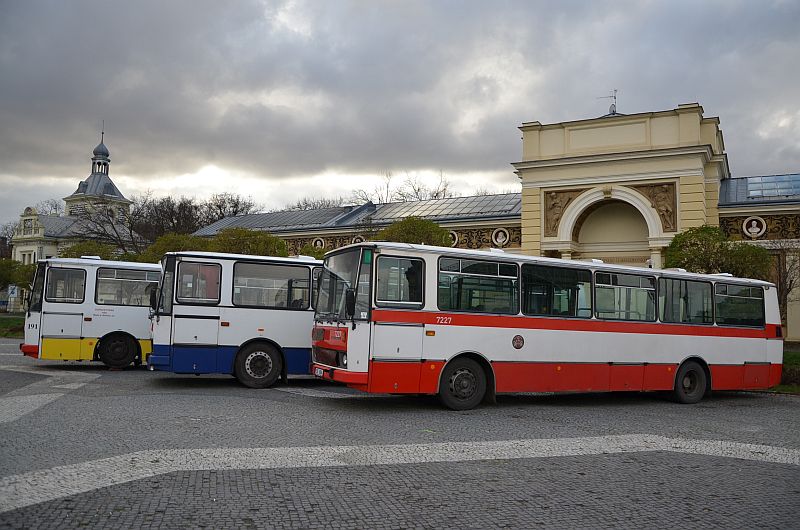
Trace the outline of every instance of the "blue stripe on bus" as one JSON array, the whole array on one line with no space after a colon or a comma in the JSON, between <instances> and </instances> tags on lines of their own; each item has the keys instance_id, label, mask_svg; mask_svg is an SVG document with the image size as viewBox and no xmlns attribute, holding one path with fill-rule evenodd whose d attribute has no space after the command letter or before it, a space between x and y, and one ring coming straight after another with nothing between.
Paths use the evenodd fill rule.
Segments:
<instances>
[{"instance_id":1,"label":"blue stripe on bus","mask_svg":"<svg viewBox=\"0 0 800 530\"><path fill-rule=\"evenodd\" d=\"M233 363L239 346L174 346L153 344L153 352L148 358L148 364L156 370L178 373L196 374L233 373ZM310 373L311 348L283 348L288 374L301 375Z\"/></svg>"}]
</instances>

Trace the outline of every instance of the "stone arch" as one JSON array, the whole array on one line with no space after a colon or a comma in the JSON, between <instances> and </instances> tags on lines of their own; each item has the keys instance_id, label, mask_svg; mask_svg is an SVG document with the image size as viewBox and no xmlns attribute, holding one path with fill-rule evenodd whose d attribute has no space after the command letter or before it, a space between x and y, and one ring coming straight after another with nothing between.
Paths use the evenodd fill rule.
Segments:
<instances>
[{"instance_id":1,"label":"stone arch","mask_svg":"<svg viewBox=\"0 0 800 530\"><path fill-rule=\"evenodd\" d=\"M656 210L652 208L649 200L637 191L623 186L613 186L609 188L594 188L586 191L570 202L563 214L559 224L557 239L563 242L572 241L574 231L581 216L588 208L602 201L617 200L627 203L637 209L644 219L648 227L649 239L663 238L664 234L660 218Z\"/></svg>"}]
</instances>

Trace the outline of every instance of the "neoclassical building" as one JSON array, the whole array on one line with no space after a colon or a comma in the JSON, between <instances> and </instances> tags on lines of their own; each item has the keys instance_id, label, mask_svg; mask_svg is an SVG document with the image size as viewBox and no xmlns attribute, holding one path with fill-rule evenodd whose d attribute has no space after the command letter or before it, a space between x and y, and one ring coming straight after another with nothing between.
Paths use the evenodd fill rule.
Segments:
<instances>
[{"instance_id":1,"label":"neoclassical building","mask_svg":"<svg viewBox=\"0 0 800 530\"><path fill-rule=\"evenodd\" d=\"M691 102L666 111L622 115L614 111L598 118L549 124L530 122L522 123L522 160L513 164L522 186L521 245L523 253L574 259L601 259L606 262L659 268L663 263L663 250L678 232L705 224L721 227L733 240L743 240L772 249L793 249L787 259L796 261L800 246L800 174L776 175L733 178L729 169L719 118L705 117L699 104ZM787 307L788 338L800 340L800 304L796 300Z\"/></svg>"},{"instance_id":2,"label":"neoclassical building","mask_svg":"<svg viewBox=\"0 0 800 530\"><path fill-rule=\"evenodd\" d=\"M614 112L600 118L552 124L529 122L521 126L523 145L522 160L513 164L522 184L523 209L522 220L522 248L524 252L567 258L595 258L614 263L661 267L662 251L679 231L705 224L719 225L719 199L721 183L731 178L718 118L704 118L702 106L689 104L668 111L624 115Z\"/></svg>"}]
</instances>

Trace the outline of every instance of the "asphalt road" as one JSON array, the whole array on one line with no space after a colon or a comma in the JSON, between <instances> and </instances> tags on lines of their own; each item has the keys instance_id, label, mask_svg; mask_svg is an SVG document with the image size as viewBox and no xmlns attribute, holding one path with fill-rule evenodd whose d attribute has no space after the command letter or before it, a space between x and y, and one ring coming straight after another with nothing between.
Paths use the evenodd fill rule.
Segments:
<instances>
[{"instance_id":1,"label":"asphalt road","mask_svg":"<svg viewBox=\"0 0 800 530\"><path fill-rule=\"evenodd\" d=\"M261 391L244 388L229 376L179 376L140 369L112 371L99 364L39 362L20 356L16 340L0 340L0 527L20 528L91 527L279 528L544 527L799 527L800 501L800 397L758 393L719 393L695 406L678 405L652 394L524 395L500 396L498 404L460 413L443 409L434 398L366 395L309 379L292 379L289 385Z\"/></svg>"}]
</instances>

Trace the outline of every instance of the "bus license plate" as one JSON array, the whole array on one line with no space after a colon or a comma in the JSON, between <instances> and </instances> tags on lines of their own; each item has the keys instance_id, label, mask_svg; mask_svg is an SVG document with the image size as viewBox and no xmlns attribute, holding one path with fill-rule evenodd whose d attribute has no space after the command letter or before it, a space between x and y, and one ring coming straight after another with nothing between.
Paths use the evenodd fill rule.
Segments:
<instances>
[{"instance_id":1,"label":"bus license plate","mask_svg":"<svg viewBox=\"0 0 800 530\"><path fill-rule=\"evenodd\" d=\"M315 371L315 376L320 377L322 377L324 372L322 368L316 368Z\"/></svg>"}]
</instances>

